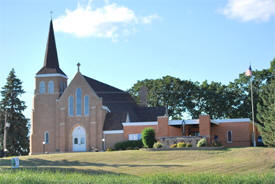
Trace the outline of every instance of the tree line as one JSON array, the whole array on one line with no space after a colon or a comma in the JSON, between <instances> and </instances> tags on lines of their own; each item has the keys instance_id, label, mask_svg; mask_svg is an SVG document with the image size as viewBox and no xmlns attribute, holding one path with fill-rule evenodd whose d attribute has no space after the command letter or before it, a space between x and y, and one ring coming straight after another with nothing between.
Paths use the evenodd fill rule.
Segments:
<instances>
[{"instance_id":1,"label":"tree line","mask_svg":"<svg viewBox=\"0 0 275 184\"><path fill-rule=\"evenodd\" d=\"M147 102L149 107L162 106L167 107L169 117L173 119L182 119L184 113L186 113L195 119L199 117L200 114L209 114L213 119L224 118L251 118L251 101L250 78L243 73L241 73L238 78L226 85L219 82L213 82L204 81L200 83L189 80L182 80L178 78L170 76L165 76L158 79L145 79L134 84L128 91L138 104L140 101L138 93L140 89L145 85L148 90ZM263 137L269 138L275 147L275 102L274 93L275 59L270 62L270 68L261 70L254 70L252 75L253 87L253 94L255 117L254 117L262 133L267 128L268 135ZM269 126L264 122L269 121Z\"/></svg>"}]
</instances>

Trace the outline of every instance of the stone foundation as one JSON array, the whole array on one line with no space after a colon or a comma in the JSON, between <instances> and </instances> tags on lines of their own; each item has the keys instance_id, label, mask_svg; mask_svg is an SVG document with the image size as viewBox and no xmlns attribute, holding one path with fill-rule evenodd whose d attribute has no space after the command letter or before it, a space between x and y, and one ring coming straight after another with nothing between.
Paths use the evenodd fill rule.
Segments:
<instances>
[{"instance_id":1,"label":"stone foundation","mask_svg":"<svg viewBox=\"0 0 275 184\"><path fill-rule=\"evenodd\" d=\"M163 144L163 148L171 148L169 147L173 144L177 144L179 142L191 143L192 145L192 147L198 147L196 146L198 141L204 137L200 136L184 136L182 137L160 137L158 141L162 143Z\"/></svg>"}]
</instances>

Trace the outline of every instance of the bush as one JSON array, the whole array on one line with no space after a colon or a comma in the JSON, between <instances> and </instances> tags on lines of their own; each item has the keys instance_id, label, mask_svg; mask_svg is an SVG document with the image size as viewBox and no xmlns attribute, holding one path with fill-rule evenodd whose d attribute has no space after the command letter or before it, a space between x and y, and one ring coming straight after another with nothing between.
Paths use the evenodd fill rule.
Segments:
<instances>
[{"instance_id":1,"label":"bush","mask_svg":"<svg viewBox=\"0 0 275 184\"><path fill-rule=\"evenodd\" d=\"M109 152L112 151L114 150L111 148L108 148L105 150Z\"/></svg>"},{"instance_id":2,"label":"bush","mask_svg":"<svg viewBox=\"0 0 275 184\"><path fill-rule=\"evenodd\" d=\"M186 147L186 143L182 142L178 142L177 144L177 148L181 148Z\"/></svg>"},{"instance_id":3,"label":"bush","mask_svg":"<svg viewBox=\"0 0 275 184\"><path fill-rule=\"evenodd\" d=\"M207 142L206 143L206 139L204 138L203 138L199 140L197 144L197 147L205 147Z\"/></svg>"},{"instance_id":4,"label":"bush","mask_svg":"<svg viewBox=\"0 0 275 184\"><path fill-rule=\"evenodd\" d=\"M212 146L217 147L218 147L222 146L221 142L217 141L213 141L212 144Z\"/></svg>"},{"instance_id":5,"label":"bush","mask_svg":"<svg viewBox=\"0 0 275 184\"><path fill-rule=\"evenodd\" d=\"M144 147L148 148L152 148L155 142L156 142L155 137L155 133L154 129L149 127L150 128L145 128L142 132L142 140Z\"/></svg>"},{"instance_id":6,"label":"bush","mask_svg":"<svg viewBox=\"0 0 275 184\"><path fill-rule=\"evenodd\" d=\"M163 147L162 143L158 142L156 142L155 144L154 142L153 148L158 149L158 148L162 148Z\"/></svg>"},{"instance_id":7,"label":"bush","mask_svg":"<svg viewBox=\"0 0 275 184\"><path fill-rule=\"evenodd\" d=\"M192 147L192 144L190 143L186 143L186 147Z\"/></svg>"},{"instance_id":8,"label":"bush","mask_svg":"<svg viewBox=\"0 0 275 184\"><path fill-rule=\"evenodd\" d=\"M143 147L143 144L141 140L129 140L127 141L119 142L115 144L115 147L114 145L115 150L135 150Z\"/></svg>"},{"instance_id":9,"label":"bush","mask_svg":"<svg viewBox=\"0 0 275 184\"><path fill-rule=\"evenodd\" d=\"M174 144L170 145L170 148L176 148L177 146L177 144Z\"/></svg>"}]
</instances>

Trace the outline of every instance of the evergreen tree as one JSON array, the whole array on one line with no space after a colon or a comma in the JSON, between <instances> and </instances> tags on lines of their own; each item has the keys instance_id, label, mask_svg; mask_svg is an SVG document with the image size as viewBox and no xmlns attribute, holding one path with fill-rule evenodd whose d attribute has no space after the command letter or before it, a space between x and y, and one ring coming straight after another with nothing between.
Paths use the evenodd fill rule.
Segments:
<instances>
[{"instance_id":1,"label":"evergreen tree","mask_svg":"<svg viewBox=\"0 0 275 184\"><path fill-rule=\"evenodd\" d=\"M270 69L273 74L273 77L270 84L268 84L260 94L260 97L262 101L262 104L258 103L257 105L258 109L257 119L262 123L262 127L261 125L258 126L260 130L262 137L263 141L265 145L274 147L275 145L275 60L271 63L271 67Z\"/></svg>"},{"instance_id":2,"label":"evergreen tree","mask_svg":"<svg viewBox=\"0 0 275 184\"><path fill-rule=\"evenodd\" d=\"M28 121L23 114L23 111L26 109L25 102L21 101L19 97L25 92L22 88L22 82L16 77L14 69L12 69L7 79L6 85L3 87L1 92L2 98L0 103L1 111L0 110L1 115L0 140L3 144L4 125L5 113L7 113L7 120L10 124L10 126L7 130L7 155L24 155L28 154L29 150L28 127ZM2 145L0 149L4 149Z\"/></svg>"}]
</instances>

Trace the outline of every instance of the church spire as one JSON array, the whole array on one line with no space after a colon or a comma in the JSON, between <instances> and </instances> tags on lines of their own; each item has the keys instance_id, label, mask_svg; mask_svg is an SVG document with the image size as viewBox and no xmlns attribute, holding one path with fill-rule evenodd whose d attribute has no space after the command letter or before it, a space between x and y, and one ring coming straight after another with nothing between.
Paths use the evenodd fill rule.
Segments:
<instances>
[{"instance_id":1,"label":"church spire","mask_svg":"<svg viewBox=\"0 0 275 184\"><path fill-rule=\"evenodd\" d=\"M56 46L54 32L52 20L51 19L50 24L48 36L44 61L44 64L42 68L37 74L43 74L54 73L58 73L62 74L66 76L66 74L59 68L59 64L58 59Z\"/></svg>"},{"instance_id":2,"label":"church spire","mask_svg":"<svg viewBox=\"0 0 275 184\"><path fill-rule=\"evenodd\" d=\"M47 45L45 56L44 63L44 67L53 68L59 68L58 58L57 53L55 40L53 26L52 19L50 22L50 26L49 31Z\"/></svg>"}]
</instances>

